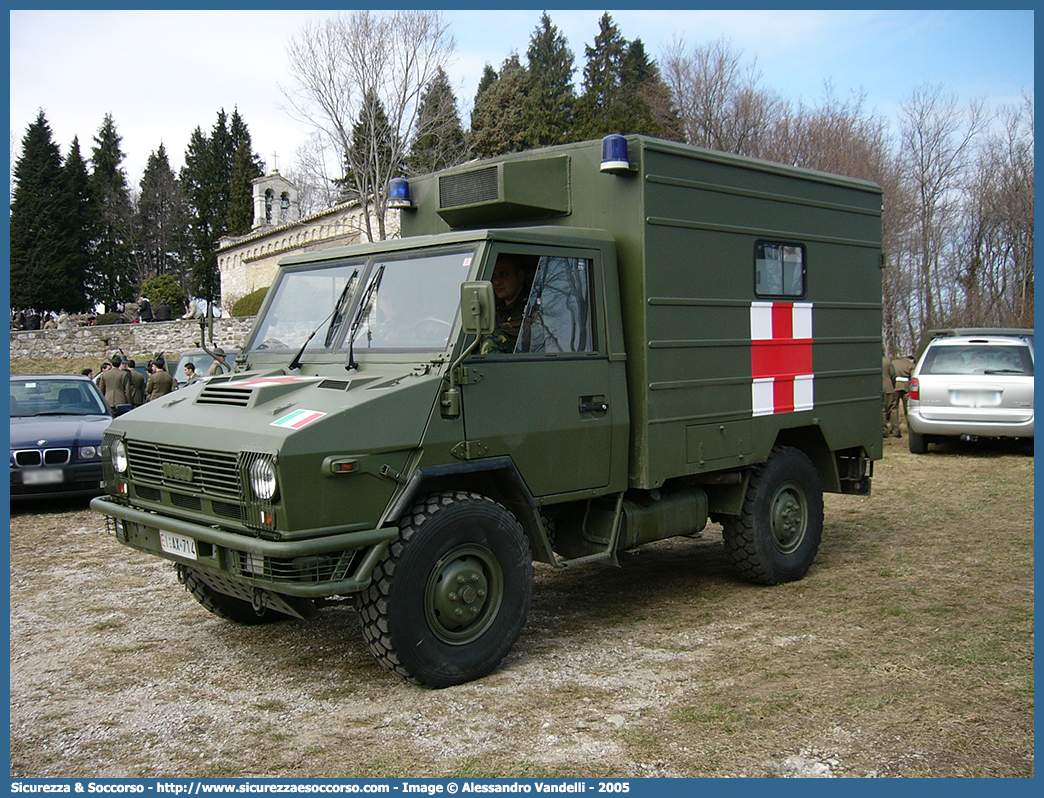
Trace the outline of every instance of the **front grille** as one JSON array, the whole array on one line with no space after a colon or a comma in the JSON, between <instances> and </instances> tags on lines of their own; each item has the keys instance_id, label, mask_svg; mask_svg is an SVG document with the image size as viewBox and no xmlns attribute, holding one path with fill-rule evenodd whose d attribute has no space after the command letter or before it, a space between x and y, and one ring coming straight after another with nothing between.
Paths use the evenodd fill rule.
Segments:
<instances>
[{"instance_id":1,"label":"front grille","mask_svg":"<svg viewBox=\"0 0 1044 798\"><path fill-rule=\"evenodd\" d=\"M268 581L289 583L338 581L349 577L367 550L361 549L289 558L274 558L241 551L234 552L233 569L243 576L263 579Z\"/></svg>"},{"instance_id":2,"label":"front grille","mask_svg":"<svg viewBox=\"0 0 1044 798\"><path fill-rule=\"evenodd\" d=\"M196 404L233 406L238 407L247 407L252 393L252 389L235 387L222 384L216 385L211 381L204 388L196 400Z\"/></svg>"},{"instance_id":3,"label":"front grille","mask_svg":"<svg viewBox=\"0 0 1044 798\"><path fill-rule=\"evenodd\" d=\"M157 502L161 502L161 494L160 490L152 487L141 485L135 486L135 492L138 497L150 501Z\"/></svg>"},{"instance_id":4,"label":"front grille","mask_svg":"<svg viewBox=\"0 0 1044 798\"><path fill-rule=\"evenodd\" d=\"M172 504L180 508L198 512L202 511L202 503L199 497L181 494L171 492L171 500Z\"/></svg>"},{"instance_id":5,"label":"front grille","mask_svg":"<svg viewBox=\"0 0 1044 798\"><path fill-rule=\"evenodd\" d=\"M240 472L237 455L224 452L190 449L127 439L125 442L130 466L129 473L134 480L170 487L188 492L203 493L207 495L239 501L242 494Z\"/></svg>"},{"instance_id":6,"label":"front grille","mask_svg":"<svg viewBox=\"0 0 1044 798\"><path fill-rule=\"evenodd\" d=\"M217 501L212 501L212 507L215 514L232 520L243 521L245 517L245 513L244 509L241 505Z\"/></svg>"},{"instance_id":7,"label":"front grille","mask_svg":"<svg viewBox=\"0 0 1044 798\"><path fill-rule=\"evenodd\" d=\"M458 174L446 175L439 178L440 208L445 209L500 200L498 166L484 168Z\"/></svg>"},{"instance_id":8,"label":"front grille","mask_svg":"<svg viewBox=\"0 0 1044 798\"><path fill-rule=\"evenodd\" d=\"M68 447L39 450L35 449L25 450L19 450L14 453L16 464L20 467L37 467L42 465L55 466L69 464L71 457L71 451Z\"/></svg>"}]
</instances>

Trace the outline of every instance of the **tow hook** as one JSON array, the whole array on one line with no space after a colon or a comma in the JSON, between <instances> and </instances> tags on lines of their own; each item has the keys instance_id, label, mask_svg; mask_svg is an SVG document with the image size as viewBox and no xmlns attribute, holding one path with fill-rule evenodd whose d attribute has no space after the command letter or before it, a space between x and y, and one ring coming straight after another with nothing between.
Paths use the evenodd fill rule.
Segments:
<instances>
[{"instance_id":1,"label":"tow hook","mask_svg":"<svg viewBox=\"0 0 1044 798\"><path fill-rule=\"evenodd\" d=\"M259 588L254 588L252 595L251 602L252 607L256 615L260 617L264 615L266 610L265 597L264 591Z\"/></svg>"}]
</instances>

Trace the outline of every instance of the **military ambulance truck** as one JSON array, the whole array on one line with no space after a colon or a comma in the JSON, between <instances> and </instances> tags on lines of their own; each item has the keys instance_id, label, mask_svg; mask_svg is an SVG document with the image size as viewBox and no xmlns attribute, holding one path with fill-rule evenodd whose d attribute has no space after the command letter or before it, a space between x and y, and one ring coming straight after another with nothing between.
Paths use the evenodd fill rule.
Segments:
<instances>
[{"instance_id":1,"label":"military ambulance truck","mask_svg":"<svg viewBox=\"0 0 1044 798\"><path fill-rule=\"evenodd\" d=\"M881 457L881 192L875 184L634 136L584 142L475 162L392 185L388 195L401 208L401 238L286 257L231 373L202 380L115 420L105 435L106 495L91 502L121 543L175 563L181 582L208 611L241 624L314 617L329 602L350 597L357 607L366 644L381 664L414 682L437 687L470 681L489 673L517 641L531 602L534 560L562 568L592 562L617 564L622 552L719 523L730 558L746 580L769 585L803 578L822 540L824 491L868 495L873 461ZM524 285L516 302L503 308L491 280L497 260L510 260ZM515 307L514 344L502 352L483 344L511 337L499 333Z\"/></svg>"}]
</instances>

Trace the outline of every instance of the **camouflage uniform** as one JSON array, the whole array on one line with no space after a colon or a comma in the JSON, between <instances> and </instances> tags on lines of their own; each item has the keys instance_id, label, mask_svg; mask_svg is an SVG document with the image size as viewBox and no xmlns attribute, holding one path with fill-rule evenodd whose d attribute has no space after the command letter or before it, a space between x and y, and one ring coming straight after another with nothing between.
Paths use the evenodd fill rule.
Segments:
<instances>
[{"instance_id":1,"label":"camouflage uniform","mask_svg":"<svg viewBox=\"0 0 1044 798\"><path fill-rule=\"evenodd\" d=\"M481 354L500 353L513 353L522 323L526 302L524 295L520 294L511 306L507 306L498 301L496 312L496 324L493 332L483 340L480 350Z\"/></svg>"}]
</instances>

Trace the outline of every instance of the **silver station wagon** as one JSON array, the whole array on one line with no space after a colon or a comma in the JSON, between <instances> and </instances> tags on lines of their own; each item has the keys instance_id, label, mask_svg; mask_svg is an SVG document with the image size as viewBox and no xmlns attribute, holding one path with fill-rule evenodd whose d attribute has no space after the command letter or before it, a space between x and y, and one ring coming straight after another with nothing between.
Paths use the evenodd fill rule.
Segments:
<instances>
[{"instance_id":1,"label":"silver station wagon","mask_svg":"<svg viewBox=\"0 0 1044 798\"><path fill-rule=\"evenodd\" d=\"M922 353L911 378L908 401L909 446L911 453L925 453L930 443L946 438L1034 438L1034 351L1032 330L976 330L939 331Z\"/></svg>"}]
</instances>

